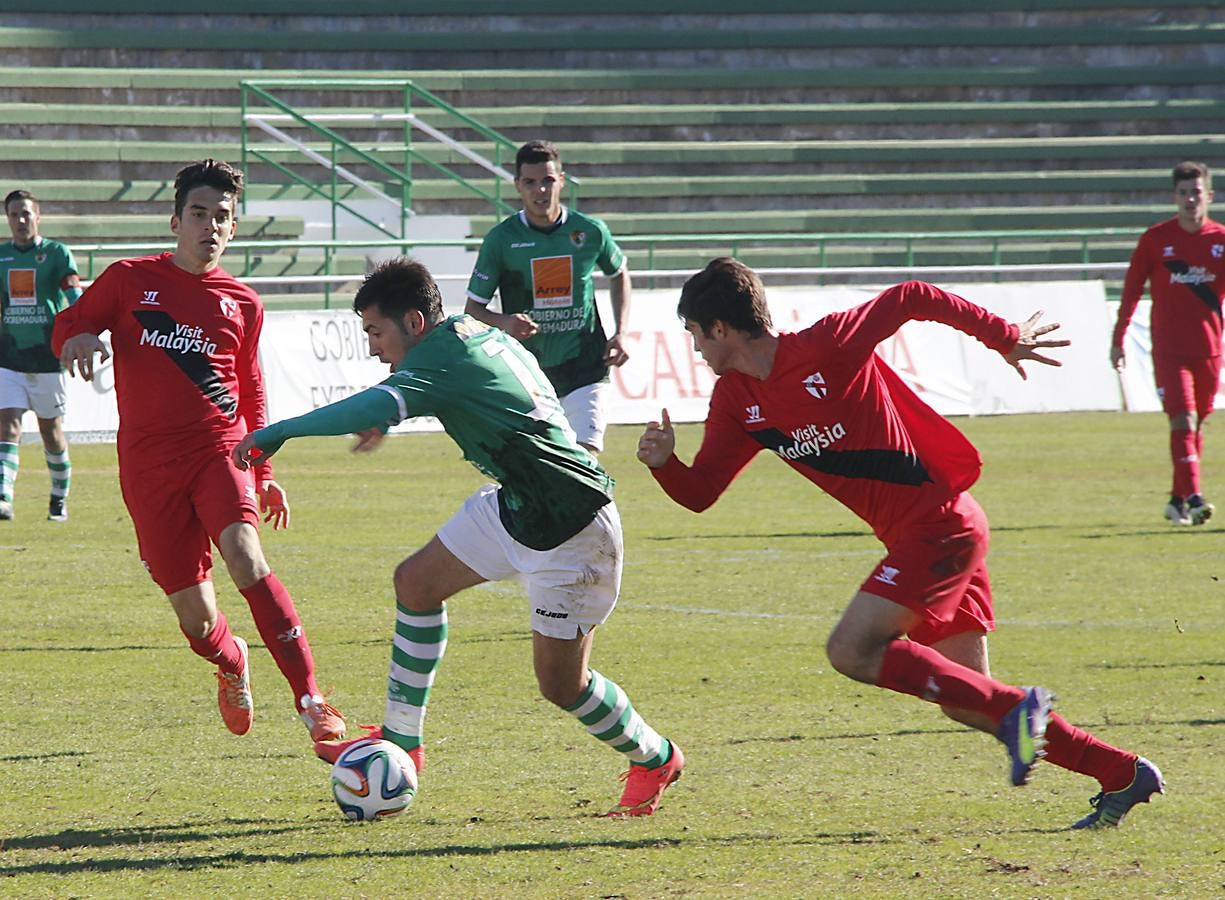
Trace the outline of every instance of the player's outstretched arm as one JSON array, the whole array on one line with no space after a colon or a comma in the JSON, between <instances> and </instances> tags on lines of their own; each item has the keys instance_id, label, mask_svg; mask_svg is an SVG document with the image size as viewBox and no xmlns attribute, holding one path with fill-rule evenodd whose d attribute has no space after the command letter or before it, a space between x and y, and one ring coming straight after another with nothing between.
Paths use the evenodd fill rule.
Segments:
<instances>
[{"instance_id":1,"label":"player's outstretched arm","mask_svg":"<svg viewBox=\"0 0 1225 900\"><path fill-rule=\"evenodd\" d=\"M1063 347L1070 346L1070 340L1060 339L1042 339L1044 335L1051 333L1060 327L1060 323L1037 324L1044 312L1039 310L1024 322L1017 325L1019 333L1016 345L1004 355L1005 360L1014 368L1023 379L1028 378L1020 363L1024 361L1032 361L1056 367L1063 365L1060 361L1039 353L1039 349Z\"/></svg>"},{"instance_id":2,"label":"player's outstretched arm","mask_svg":"<svg viewBox=\"0 0 1225 900\"><path fill-rule=\"evenodd\" d=\"M667 408L662 410L661 421L652 421L648 422L639 442L637 457L650 468L657 469L665 465L675 451L675 433Z\"/></svg>"},{"instance_id":3,"label":"player's outstretched arm","mask_svg":"<svg viewBox=\"0 0 1225 900\"><path fill-rule=\"evenodd\" d=\"M66 340L61 348L60 362L70 376L78 372L84 381L93 381L95 367L94 354L99 353L98 366L110 359L110 354L105 345L97 334L89 333L80 333Z\"/></svg>"}]
</instances>

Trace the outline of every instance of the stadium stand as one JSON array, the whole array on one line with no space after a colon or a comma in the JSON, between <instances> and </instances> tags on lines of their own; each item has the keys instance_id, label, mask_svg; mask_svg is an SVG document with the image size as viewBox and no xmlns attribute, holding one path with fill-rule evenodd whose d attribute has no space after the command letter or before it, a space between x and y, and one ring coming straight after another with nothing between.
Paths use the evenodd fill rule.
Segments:
<instances>
[{"instance_id":1,"label":"stadium stand","mask_svg":"<svg viewBox=\"0 0 1225 900\"><path fill-rule=\"evenodd\" d=\"M172 166L208 153L236 160L241 140L239 82L246 79L369 77L410 79L516 142L543 135L561 143L569 172L582 178L580 205L607 219L617 236L712 233L879 233L1117 228L1086 252L1076 243L1035 238L1012 245L1010 262L1124 259L1139 229L1167 214L1166 173L1176 159L1219 157L1225 76L1225 0L1177 3L1166 0L1002 0L989 6L964 0L933 0L919 12L902 0L755 3L751 15L732 2L622 3L606 14L545 0L513 15L500 3L466 0L439 6L350 1L342 14L323 2L214 2L209 15L165 13L164 5L140 0L57 3L55 12L10 12L0 28L0 160L9 182L28 184L56 210L44 229L69 242L142 239L143 217L164 216ZM417 212L468 215L478 237L497 217L487 204L432 173L416 181L411 195ZM829 246L827 264L897 264L898 244L864 239ZM396 128L356 123L344 131L353 143L394 164L403 154L403 138ZM907 258L917 263L983 261L984 241L932 240ZM736 247L754 265L811 262L812 246L765 241ZM301 199L307 193L267 166L253 165L251 199ZM663 244L648 257L655 266L687 268L726 245ZM300 236L301 223L278 215L243 225L248 235ZM262 271L318 271L318 262L291 254L282 261L258 255ZM347 98L361 109L396 108L395 92L372 90ZM295 108L324 113L318 92L286 91ZM421 145L425 156L464 165L452 152ZM631 243L634 266L646 264L646 250ZM356 272L361 260L336 263Z\"/></svg>"}]
</instances>

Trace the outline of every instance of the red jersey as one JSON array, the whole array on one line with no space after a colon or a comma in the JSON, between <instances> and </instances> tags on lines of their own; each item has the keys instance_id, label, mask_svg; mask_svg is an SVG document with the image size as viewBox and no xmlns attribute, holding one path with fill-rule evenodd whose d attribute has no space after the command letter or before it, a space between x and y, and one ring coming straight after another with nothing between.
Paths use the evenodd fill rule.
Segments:
<instances>
[{"instance_id":1,"label":"red jersey","mask_svg":"<svg viewBox=\"0 0 1225 900\"><path fill-rule=\"evenodd\" d=\"M118 448L121 462L141 464L210 452L227 452L249 431L266 425L265 394L257 353L264 311L259 294L218 267L200 276L178 267L169 252L159 255L119 261L108 267L73 305L56 317L52 338L53 351L58 355L67 339L81 333L111 333L119 417ZM272 476L266 464L256 475L261 481Z\"/></svg>"},{"instance_id":2,"label":"red jersey","mask_svg":"<svg viewBox=\"0 0 1225 900\"><path fill-rule=\"evenodd\" d=\"M1201 359L1220 355L1222 334L1222 297L1225 293L1225 226L1207 218L1198 232L1190 233L1181 228L1176 217L1151 227L1142 235L1132 256L1123 287L1119 312L1112 339L1114 347L1121 348L1127 327L1148 282L1152 302L1150 318L1153 355L1185 359Z\"/></svg>"},{"instance_id":3,"label":"red jersey","mask_svg":"<svg viewBox=\"0 0 1225 900\"><path fill-rule=\"evenodd\" d=\"M674 457L652 473L671 498L697 512L711 505L756 453L766 448L862 518L886 544L894 527L951 499L977 481L982 465L976 449L949 421L926 405L875 352L875 346L911 319L942 322L974 336L991 348L1005 353L1017 344L1018 327L965 300L926 283L910 281L889 289L863 305L827 316L799 333L781 333L771 371L764 381L735 370L724 373L713 388L703 441L691 468Z\"/></svg>"}]
</instances>

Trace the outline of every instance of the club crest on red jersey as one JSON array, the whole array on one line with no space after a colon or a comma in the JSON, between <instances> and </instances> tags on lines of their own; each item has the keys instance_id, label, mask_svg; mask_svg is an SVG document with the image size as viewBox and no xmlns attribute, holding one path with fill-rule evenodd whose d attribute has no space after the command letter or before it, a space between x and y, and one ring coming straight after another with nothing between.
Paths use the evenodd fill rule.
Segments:
<instances>
[{"instance_id":1,"label":"club crest on red jersey","mask_svg":"<svg viewBox=\"0 0 1225 900\"><path fill-rule=\"evenodd\" d=\"M238 316L239 306L238 301L226 295L222 294L219 299L219 304L222 314L231 318Z\"/></svg>"},{"instance_id":2,"label":"club crest on red jersey","mask_svg":"<svg viewBox=\"0 0 1225 900\"><path fill-rule=\"evenodd\" d=\"M827 397L828 391L824 377L820 372L815 372L804 379L803 385L806 391L811 395L819 399Z\"/></svg>"}]
</instances>

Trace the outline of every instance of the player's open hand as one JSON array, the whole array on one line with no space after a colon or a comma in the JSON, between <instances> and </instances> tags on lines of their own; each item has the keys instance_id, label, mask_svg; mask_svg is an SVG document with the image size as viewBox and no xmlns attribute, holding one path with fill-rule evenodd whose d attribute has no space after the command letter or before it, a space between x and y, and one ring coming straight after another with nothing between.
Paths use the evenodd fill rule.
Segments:
<instances>
[{"instance_id":1,"label":"player's open hand","mask_svg":"<svg viewBox=\"0 0 1225 900\"><path fill-rule=\"evenodd\" d=\"M356 433L357 442L351 447L351 451L357 453L368 453L374 451L381 444L385 436L384 430L375 427Z\"/></svg>"},{"instance_id":2,"label":"player's open hand","mask_svg":"<svg viewBox=\"0 0 1225 900\"><path fill-rule=\"evenodd\" d=\"M1020 363L1024 361L1032 361L1057 367L1063 364L1059 361L1036 351L1042 348L1068 347L1071 341L1062 339L1042 339L1042 336L1054 331L1060 327L1059 322L1042 325L1037 324L1044 313L1039 310L1024 322L1019 324L1019 335L1015 347L1003 356L1024 380L1027 376Z\"/></svg>"},{"instance_id":3,"label":"player's open hand","mask_svg":"<svg viewBox=\"0 0 1225 900\"><path fill-rule=\"evenodd\" d=\"M80 377L87 382L93 380L95 368L94 354L99 353L98 366L110 359L109 351L98 335L91 333L81 333L66 340L61 348L60 363L71 377L79 372Z\"/></svg>"},{"instance_id":4,"label":"player's open hand","mask_svg":"<svg viewBox=\"0 0 1225 900\"><path fill-rule=\"evenodd\" d=\"M666 407L662 412L662 421L649 421L639 441L637 457L650 468L661 468L673 454L675 449L675 433Z\"/></svg>"},{"instance_id":5,"label":"player's open hand","mask_svg":"<svg viewBox=\"0 0 1225 900\"><path fill-rule=\"evenodd\" d=\"M520 312L504 316L502 329L516 339L521 341L531 337L538 332L538 325L526 314Z\"/></svg>"},{"instance_id":6,"label":"player's open hand","mask_svg":"<svg viewBox=\"0 0 1225 900\"><path fill-rule=\"evenodd\" d=\"M267 523L271 522L273 529L288 528L290 523L290 509L285 491L274 481L269 480L263 483L260 492L260 510L264 515L263 521Z\"/></svg>"},{"instance_id":7,"label":"player's open hand","mask_svg":"<svg viewBox=\"0 0 1225 900\"><path fill-rule=\"evenodd\" d=\"M629 355L623 347L620 335L615 335L607 341L603 359L604 364L611 367L620 367L628 360Z\"/></svg>"}]
</instances>

